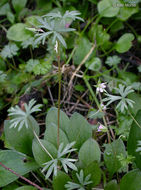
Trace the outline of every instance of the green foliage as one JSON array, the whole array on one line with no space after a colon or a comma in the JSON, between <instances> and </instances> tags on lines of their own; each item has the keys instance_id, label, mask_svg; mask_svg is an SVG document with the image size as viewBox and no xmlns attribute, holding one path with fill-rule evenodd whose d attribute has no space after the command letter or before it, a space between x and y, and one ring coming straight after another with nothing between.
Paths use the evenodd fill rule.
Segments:
<instances>
[{"instance_id":1,"label":"green foliage","mask_svg":"<svg viewBox=\"0 0 141 190\"><path fill-rule=\"evenodd\" d=\"M13 43L9 43L8 45L4 46L4 47L1 52L1 55L3 59L10 58L11 58L16 55L17 55L19 49L17 45Z\"/></svg>"},{"instance_id":2,"label":"green foliage","mask_svg":"<svg viewBox=\"0 0 141 190\"><path fill-rule=\"evenodd\" d=\"M58 132L57 125L53 123L52 123L48 125L47 125L45 133L44 138L54 145L55 147L59 146L57 144L57 136ZM67 137L63 130L61 129L59 129L59 135L60 143L62 143L66 146L68 143L69 142Z\"/></svg>"},{"instance_id":3,"label":"green foliage","mask_svg":"<svg viewBox=\"0 0 141 190\"><path fill-rule=\"evenodd\" d=\"M90 70L95 71L99 71L101 67L101 60L97 57L93 57L90 61L85 64L86 68L88 68Z\"/></svg>"},{"instance_id":4,"label":"green foliage","mask_svg":"<svg viewBox=\"0 0 141 190\"><path fill-rule=\"evenodd\" d=\"M88 38L84 36L85 37L83 37L76 42L76 50L73 57L74 64L79 65L84 58L90 50L91 48L92 47L90 42Z\"/></svg>"},{"instance_id":5,"label":"green foliage","mask_svg":"<svg viewBox=\"0 0 141 190\"><path fill-rule=\"evenodd\" d=\"M53 181L53 189L55 190L62 189L60 190L65 190L66 189L65 186L66 183L71 180L69 176L65 173L61 171L58 171L58 172L57 176L54 176Z\"/></svg>"},{"instance_id":6,"label":"green foliage","mask_svg":"<svg viewBox=\"0 0 141 190\"><path fill-rule=\"evenodd\" d=\"M74 28L69 28L65 27L68 18L69 19L74 20L76 19L84 21L83 20L83 19L77 16L81 14L80 13L76 11L66 11L64 15L62 16L60 12L56 13L49 13L40 18L38 18L38 22L40 23L37 30L35 29L38 33L37 32L35 36L36 38L36 44L38 41L42 41L42 44L44 44L47 37L52 34L53 36L52 42L55 43L55 41L59 41L65 48L67 47L66 43L62 35L62 33L67 32L71 32L75 30ZM32 30L32 29L29 28L29 30ZM39 33L40 30L41 33ZM33 30L34 31L34 28Z\"/></svg>"},{"instance_id":7,"label":"green foliage","mask_svg":"<svg viewBox=\"0 0 141 190\"><path fill-rule=\"evenodd\" d=\"M24 186L20 187L15 189L16 190L36 190L36 188L32 186Z\"/></svg>"},{"instance_id":8,"label":"green foliage","mask_svg":"<svg viewBox=\"0 0 141 190\"><path fill-rule=\"evenodd\" d=\"M134 35L129 33L125 33L127 34L122 35L117 42L115 48L117 52L122 53L127 52L132 46L132 42L134 39Z\"/></svg>"},{"instance_id":9,"label":"green foliage","mask_svg":"<svg viewBox=\"0 0 141 190\"><path fill-rule=\"evenodd\" d=\"M85 141L90 138L91 138L92 134L92 128L91 126L86 120L83 116L77 113L75 113L71 116L70 121L70 128L69 126L67 134L70 142L74 141L76 142L75 146L77 149L81 149L80 148Z\"/></svg>"},{"instance_id":10,"label":"green foliage","mask_svg":"<svg viewBox=\"0 0 141 190\"><path fill-rule=\"evenodd\" d=\"M76 150L77 149L72 148L72 147L75 143L76 142L71 142L73 143L67 144L64 148L63 143L60 144L58 149L57 156L54 160L53 158L52 160L45 163L42 165L45 165L43 169L42 168L42 172L46 172L44 171L48 170L45 177L47 180L53 171L53 173L54 176L57 176L58 164L58 162L60 162L62 166L66 173L68 173L68 168L72 168L70 169L75 170L77 171L77 167L72 163L78 160L74 159L68 158L65 158L63 157L67 155L65 154L68 154Z\"/></svg>"},{"instance_id":11,"label":"green foliage","mask_svg":"<svg viewBox=\"0 0 141 190\"><path fill-rule=\"evenodd\" d=\"M14 128L18 127L18 131L19 131L25 126L27 128L30 126L28 125L32 125L33 129L34 127L34 123L35 125L34 118L30 115L35 112L40 111L41 104L35 105L33 105L37 102L33 99L32 100L28 102L30 103L27 106L26 102L24 105L25 111L24 111L18 106L13 107L9 109L9 116L10 116L14 117L10 120L11 125L10 128L14 127Z\"/></svg>"},{"instance_id":12,"label":"green foliage","mask_svg":"<svg viewBox=\"0 0 141 190\"><path fill-rule=\"evenodd\" d=\"M26 65L25 68L27 72L32 73L32 72L36 75L43 75L47 73L51 70L52 66L49 59L47 61L46 59L38 61L40 60L37 59L32 59L28 60Z\"/></svg>"},{"instance_id":13,"label":"green foliage","mask_svg":"<svg viewBox=\"0 0 141 190\"><path fill-rule=\"evenodd\" d=\"M97 26L94 24L93 24L89 31L89 38L93 41L91 42L95 42L95 38L97 43L97 44L99 48L103 50L104 49L109 49L110 43L110 35L105 31L107 30L104 30L103 26L99 24Z\"/></svg>"},{"instance_id":14,"label":"green foliage","mask_svg":"<svg viewBox=\"0 0 141 190\"><path fill-rule=\"evenodd\" d=\"M98 143L93 139L88 139L88 140L84 142L84 143L81 147L79 151L79 160L86 166L93 162L94 161L100 162L101 157L101 153Z\"/></svg>"},{"instance_id":15,"label":"green foliage","mask_svg":"<svg viewBox=\"0 0 141 190\"><path fill-rule=\"evenodd\" d=\"M141 121L140 114L141 116L141 111L138 111L137 116L136 114L135 120L132 124L129 135L127 147L128 153L133 156L135 156L135 160L137 167L141 169L141 161L140 163L141 157L140 152L137 152L136 150L138 146L138 141L141 140Z\"/></svg>"},{"instance_id":16,"label":"green foliage","mask_svg":"<svg viewBox=\"0 0 141 190\"><path fill-rule=\"evenodd\" d=\"M114 127L115 130L117 135L119 135L123 136L123 138L127 139L129 135L129 133L131 126L133 120L132 119L129 115L125 114L127 115L120 113L117 115L118 125L118 127Z\"/></svg>"},{"instance_id":17,"label":"green foliage","mask_svg":"<svg viewBox=\"0 0 141 190\"><path fill-rule=\"evenodd\" d=\"M106 93L107 98L103 99L104 102L108 102L107 105L107 106L116 101L120 101L119 102L116 107L118 109L122 112L123 112L128 109L128 105L129 106L133 108L133 104L135 102L130 99L126 97L131 93L135 91L131 88L131 86L126 87L120 84L119 87L120 88L115 88L117 92L120 96L117 96Z\"/></svg>"},{"instance_id":18,"label":"green foliage","mask_svg":"<svg viewBox=\"0 0 141 190\"><path fill-rule=\"evenodd\" d=\"M125 175L123 177L120 183L120 190L124 190L126 189L130 190L137 189L135 190L140 190L141 184L141 179L140 181L141 177L141 171L137 169L135 170L133 170L128 173Z\"/></svg>"},{"instance_id":19,"label":"green foliage","mask_svg":"<svg viewBox=\"0 0 141 190\"><path fill-rule=\"evenodd\" d=\"M99 2L98 5L98 10L100 15L104 17L113 17L117 15L120 9L118 6L114 6L116 7L113 6L117 3L121 3L120 2L119 0L103 0Z\"/></svg>"},{"instance_id":20,"label":"green foliage","mask_svg":"<svg viewBox=\"0 0 141 190\"><path fill-rule=\"evenodd\" d=\"M7 75L2 71L0 71L0 83L3 83L6 79Z\"/></svg>"},{"instance_id":21,"label":"green foliage","mask_svg":"<svg viewBox=\"0 0 141 190\"><path fill-rule=\"evenodd\" d=\"M27 0L22 0L20 1L16 0L12 0L12 4L17 14L18 13L25 7L25 6L27 2Z\"/></svg>"},{"instance_id":22,"label":"green foliage","mask_svg":"<svg viewBox=\"0 0 141 190\"><path fill-rule=\"evenodd\" d=\"M57 118L58 111L57 113L57 108L53 107L51 108L50 108L46 116L46 122L45 120L46 124L46 128L52 123L56 124L57 126L58 120L58 116ZM67 132L69 128L70 123L69 125L69 123L70 121L67 115L61 110L60 113L60 129L62 129L65 134L69 133Z\"/></svg>"},{"instance_id":23,"label":"green foliage","mask_svg":"<svg viewBox=\"0 0 141 190\"><path fill-rule=\"evenodd\" d=\"M32 37L32 33L25 28L28 27L24 24L22 23L19 23L15 24L8 29L7 33L7 37L8 39L13 41L22 42Z\"/></svg>"},{"instance_id":24,"label":"green foliage","mask_svg":"<svg viewBox=\"0 0 141 190\"><path fill-rule=\"evenodd\" d=\"M91 178L89 179L93 182L89 185L87 186L90 188L92 188L96 186L100 183L101 179L102 172L100 168L98 163L95 161L92 162L84 168L84 173L86 177L88 174L91 174Z\"/></svg>"},{"instance_id":25,"label":"green foliage","mask_svg":"<svg viewBox=\"0 0 141 190\"><path fill-rule=\"evenodd\" d=\"M34 139L32 143L32 149L33 155L37 163L41 166L43 166L44 163L51 160L50 156L45 152L43 148L42 149L38 141ZM57 150L55 146L51 143L46 140L40 139L42 140L40 140L44 147L49 151L53 158L54 156L54 159L57 155Z\"/></svg>"},{"instance_id":26,"label":"green foliage","mask_svg":"<svg viewBox=\"0 0 141 190\"><path fill-rule=\"evenodd\" d=\"M121 58L115 55L116 56L111 56L107 57L106 62L105 63L110 66L115 66L119 64L121 60Z\"/></svg>"},{"instance_id":27,"label":"green foliage","mask_svg":"<svg viewBox=\"0 0 141 190\"><path fill-rule=\"evenodd\" d=\"M35 170L39 167L38 166L31 158L26 156L26 155L19 153L13 150L1 150L0 153L0 161L5 165L16 172L17 173L21 175L24 175L28 173L33 170ZM12 173L7 170L5 170L1 165L0 168L0 187L3 187L16 180L18 177ZM26 159L27 161L26 163L22 160Z\"/></svg>"},{"instance_id":28,"label":"green foliage","mask_svg":"<svg viewBox=\"0 0 141 190\"><path fill-rule=\"evenodd\" d=\"M105 190L119 190L119 188L117 184L116 180L111 180L113 181L108 182L108 185L107 183L104 189Z\"/></svg>"},{"instance_id":29,"label":"green foliage","mask_svg":"<svg viewBox=\"0 0 141 190\"><path fill-rule=\"evenodd\" d=\"M91 181L90 180L91 175L87 175L84 179L84 173L82 169L80 172L81 173L76 173L77 178L79 183L74 183L69 181L65 186L67 189L68 190L72 190L77 188L79 190L85 190L85 187L93 182Z\"/></svg>"},{"instance_id":30,"label":"green foliage","mask_svg":"<svg viewBox=\"0 0 141 190\"><path fill-rule=\"evenodd\" d=\"M141 167L140 162L141 151L140 144L141 140L140 133L140 118L141 100L140 93L141 91L139 58L140 46L140 22L141 16L139 8L141 1L137 0L133 2L129 0L92 0L79 2L78 0L65 1L67 0L54 1L38 0L34 1L20 0L0 0L0 32L1 36L0 43L0 119L2 125L0 125L0 139L5 142L0 144L0 149L13 149L11 150L0 150L0 161L8 167L19 174L36 183L35 177L42 189L92 189L99 184L103 185L104 189L111 190L118 190L120 181L120 189L140 189L140 171L132 169ZM4 187L3 190L26 189L35 189L34 187L28 186L22 179L23 187L14 174L0 166L0 187ZM58 109L54 107L60 103L56 99L58 88L58 59L60 62L61 80L62 84L61 95L61 102L60 107L66 112L60 111L60 129L57 128L58 124ZM41 98L45 104L41 113L36 113L40 110L40 106L35 104L34 100L29 101L32 97L32 91L41 91ZM10 109L10 118L4 122L4 133L1 135L3 128L3 119L6 118L6 112L10 106L18 103L22 107L16 106ZM87 56L92 47L94 47L93 51L86 61L82 62ZM99 132L99 126L104 126L106 130L105 133ZM44 125L45 111L47 109L47 115ZM67 90L69 97L63 97ZM104 161L101 161L101 157L104 153ZM22 99L24 101L29 103L21 104ZM103 101L107 102L107 106L103 105ZM60 144L57 143L58 135ZM126 144L128 152L126 154ZM123 175L118 175L121 171ZM71 142L76 141L75 145ZM79 113L75 112L79 109ZM71 116L69 118L66 113ZM82 15L83 19L79 16Z\"/></svg>"},{"instance_id":31,"label":"green foliage","mask_svg":"<svg viewBox=\"0 0 141 190\"><path fill-rule=\"evenodd\" d=\"M138 141L136 152L139 152L141 155L141 141Z\"/></svg>"},{"instance_id":32,"label":"green foliage","mask_svg":"<svg viewBox=\"0 0 141 190\"><path fill-rule=\"evenodd\" d=\"M104 155L104 161L109 172L111 176L116 172L122 167L121 163L118 158L119 155L122 154L123 154L124 158L126 156L126 152L125 147L122 140L120 139L114 141L110 144L105 144L106 150L105 148Z\"/></svg>"},{"instance_id":33,"label":"green foliage","mask_svg":"<svg viewBox=\"0 0 141 190\"><path fill-rule=\"evenodd\" d=\"M4 124L4 131L6 143L8 143L9 147L10 148L14 149L18 151L26 154L32 156L32 141L34 138L33 132L31 128L26 128L23 124L23 128L20 131L16 128L11 128L11 122L7 120L6 120ZM39 126L35 119L33 118L32 117L32 121L34 124L34 130L35 130L38 135L39 133Z\"/></svg>"}]
</instances>

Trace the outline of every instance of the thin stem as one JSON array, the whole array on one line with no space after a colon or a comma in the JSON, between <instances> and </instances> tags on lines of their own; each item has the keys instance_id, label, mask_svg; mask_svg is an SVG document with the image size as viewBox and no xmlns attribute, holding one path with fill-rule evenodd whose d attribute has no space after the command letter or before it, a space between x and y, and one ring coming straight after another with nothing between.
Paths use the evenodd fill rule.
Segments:
<instances>
[{"instance_id":1,"label":"thin stem","mask_svg":"<svg viewBox=\"0 0 141 190\"><path fill-rule=\"evenodd\" d=\"M86 85L88 88L92 96L93 97L96 104L100 112L102 112L102 110L98 100L96 96L93 91L93 90L88 81L85 77L86 76L83 77L85 84L86 82ZM108 130L107 129L108 141L110 144L111 142L110 135ZM108 129L107 123L105 118L103 115L103 120L104 124L107 128Z\"/></svg>"},{"instance_id":2,"label":"thin stem","mask_svg":"<svg viewBox=\"0 0 141 190\"><path fill-rule=\"evenodd\" d=\"M133 120L137 125L140 129L141 127L141 126L133 116L128 109L129 116L130 115Z\"/></svg>"},{"instance_id":3,"label":"thin stem","mask_svg":"<svg viewBox=\"0 0 141 190\"><path fill-rule=\"evenodd\" d=\"M16 64L14 58L12 56L12 60L15 70L16 68Z\"/></svg>"},{"instance_id":4,"label":"thin stem","mask_svg":"<svg viewBox=\"0 0 141 190\"><path fill-rule=\"evenodd\" d=\"M106 29L105 32L109 32L108 31L113 25L114 24L118 21L117 17Z\"/></svg>"},{"instance_id":5,"label":"thin stem","mask_svg":"<svg viewBox=\"0 0 141 190\"><path fill-rule=\"evenodd\" d=\"M69 64L69 63L73 56L76 49L76 46L75 46L72 51L66 63L66 65Z\"/></svg>"},{"instance_id":6,"label":"thin stem","mask_svg":"<svg viewBox=\"0 0 141 190\"><path fill-rule=\"evenodd\" d=\"M34 130L33 131L34 135L42 148L50 157L51 159L55 159L53 157L44 146L41 142L38 136Z\"/></svg>"},{"instance_id":7,"label":"thin stem","mask_svg":"<svg viewBox=\"0 0 141 190\"><path fill-rule=\"evenodd\" d=\"M33 55L32 48L30 45L29 50L30 48L30 54L32 59L33 59Z\"/></svg>"},{"instance_id":8,"label":"thin stem","mask_svg":"<svg viewBox=\"0 0 141 190\"><path fill-rule=\"evenodd\" d=\"M31 119L28 120L31 126L31 128L33 132L34 135L42 148L50 157L51 159L55 159L53 157L48 151L42 143L39 138L34 129L32 125L32 121L29 120Z\"/></svg>"},{"instance_id":9,"label":"thin stem","mask_svg":"<svg viewBox=\"0 0 141 190\"><path fill-rule=\"evenodd\" d=\"M127 22L125 24L127 25L134 34L137 39L138 35L139 34L137 34L135 29Z\"/></svg>"},{"instance_id":10,"label":"thin stem","mask_svg":"<svg viewBox=\"0 0 141 190\"><path fill-rule=\"evenodd\" d=\"M43 190L43 188L42 188L36 184L24 177L14 171L6 166L2 163L0 161L0 165L4 168L18 177L22 179L31 185L35 187L40 190Z\"/></svg>"},{"instance_id":11,"label":"thin stem","mask_svg":"<svg viewBox=\"0 0 141 190\"><path fill-rule=\"evenodd\" d=\"M58 44L58 54L57 52L58 56L57 54L58 66L58 80L59 84L58 97L58 121L57 136L57 144L59 148L59 142L60 144L59 139L59 137L60 133L59 135L60 123L60 108L61 94L61 69L60 58L59 43Z\"/></svg>"}]
</instances>

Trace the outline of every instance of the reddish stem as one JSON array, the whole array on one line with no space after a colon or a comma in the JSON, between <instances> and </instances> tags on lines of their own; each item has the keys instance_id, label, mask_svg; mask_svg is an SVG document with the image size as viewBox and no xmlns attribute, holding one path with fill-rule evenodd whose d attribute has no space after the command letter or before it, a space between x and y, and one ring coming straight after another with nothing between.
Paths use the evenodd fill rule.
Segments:
<instances>
[{"instance_id":1,"label":"reddish stem","mask_svg":"<svg viewBox=\"0 0 141 190\"><path fill-rule=\"evenodd\" d=\"M18 177L22 179L31 185L35 187L40 190L43 190L41 187L31 181L24 177L19 174L18 174L14 171L6 166L0 162L0 165L4 168Z\"/></svg>"}]
</instances>

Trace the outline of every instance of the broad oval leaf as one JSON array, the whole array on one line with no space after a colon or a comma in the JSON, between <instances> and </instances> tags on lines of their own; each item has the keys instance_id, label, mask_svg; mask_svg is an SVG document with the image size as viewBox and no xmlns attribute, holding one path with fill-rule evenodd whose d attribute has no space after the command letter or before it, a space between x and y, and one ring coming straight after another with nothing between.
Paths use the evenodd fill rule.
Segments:
<instances>
[{"instance_id":1,"label":"broad oval leaf","mask_svg":"<svg viewBox=\"0 0 141 190\"><path fill-rule=\"evenodd\" d=\"M87 166L84 168L84 172L85 176L89 175L90 173L91 177L90 179L92 182L89 186L89 188L92 188L96 186L100 183L101 179L101 175L102 173L98 163L95 161L92 162Z\"/></svg>"},{"instance_id":2,"label":"broad oval leaf","mask_svg":"<svg viewBox=\"0 0 141 190\"><path fill-rule=\"evenodd\" d=\"M117 3L121 3L117 0L103 0L99 2L98 5L98 11L101 16L106 17L113 17L117 15L120 9L118 6L116 6Z\"/></svg>"},{"instance_id":3,"label":"broad oval leaf","mask_svg":"<svg viewBox=\"0 0 141 190\"><path fill-rule=\"evenodd\" d=\"M80 39L78 39L76 46L76 50L74 54L73 59L75 65L79 65L84 58L88 53L90 50L92 46L88 38L87 37L83 37Z\"/></svg>"},{"instance_id":4,"label":"broad oval leaf","mask_svg":"<svg viewBox=\"0 0 141 190\"><path fill-rule=\"evenodd\" d=\"M47 114L45 124L46 122L46 127L52 123L56 124L57 126L58 124L58 109L56 107L52 107L48 112ZM67 115L61 110L60 113L60 127L67 135L67 133L70 123L69 123L70 121Z\"/></svg>"},{"instance_id":5,"label":"broad oval leaf","mask_svg":"<svg viewBox=\"0 0 141 190\"><path fill-rule=\"evenodd\" d=\"M137 6L135 7L129 7L123 6L125 7L121 7L118 15L117 16L120 20L125 21L134 14L138 12L138 7Z\"/></svg>"},{"instance_id":6,"label":"broad oval leaf","mask_svg":"<svg viewBox=\"0 0 141 190\"><path fill-rule=\"evenodd\" d=\"M96 57L93 57L92 59L85 64L86 68L88 68L90 70L95 71L99 71L101 67L101 62L100 58Z\"/></svg>"},{"instance_id":7,"label":"broad oval leaf","mask_svg":"<svg viewBox=\"0 0 141 190\"><path fill-rule=\"evenodd\" d=\"M75 147L79 149L86 140L92 137L92 128L91 126L83 116L78 113L75 113L71 116L70 121L70 126L68 131L68 135L67 133L69 140L69 142L73 142L74 140L76 142Z\"/></svg>"},{"instance_id":8,"label":"broad oval leaf","mask_svg":"<svg viewBox=\"0 0 141 190\"><path fill-rule=\"evenodd\" d=\"M104 190L119 190L119 188L116 180L111 180L113 181L108 182L104 188Z\"/></svg>"},{"instance_id":9,"label":"broad oval leaf","mask_svg":"<svg viewBox=\"0 0 141 190\"><path fill-rule=\"evenodd\" d=\"M57 142L58 130L58 126L53 123L49 124L51 125L48 125L45 131L44 139L48 141L53 144L57 149L58 145ZM69 142L68 139L66 135L62 130L60 127L59 132L59 141L60 145L62 142L65 147Z\"/></svg>"},{"instance_id":10,"label":"broad oval leaf","mask_svg":"<svg viewBox=\"0 0 141 190\"><path fill-rule=\"evenodd\" d=\"M138 141L141 140L141 128L138 126L139 125L141 126L141 110L139 111L138 112L135 118L135 119L137 122L136 124L134 121L132 124L129 135L127 146L128 153L134 156L135 156L135 161L137 165L137 167L141 169L141 156L140 152L136 152L137 146ZM138 123L138 124L137 126L137 123Z\"/></svg>"},{"instance_id":11,"label":"broad oval leaf","mask_svg":"<svg viewBox=\"0 0 141 190\"><path fill-rule=\"evenodd\" d=\"M18 132L18 127L16 128L10 128L10 120L6 120L4 123L4 131L6 142L11 148L13 148L18 151L26 154L32 156L32 140L34 139L34 135L32 130L29 126L29 128L24 127L19 131ZM34 128L34 129L37 135L39 135L39 126L35 119L32 116L32 120Z\"/></svg>"},{"instance_id":12,"label":"broad oval leaf","mask_svg":"<svg viewBox=\"0 0 141 190\"><path fill-rule=\"evenodd\" d=\"M59 170L57 174L57 176L54 176L53 181L53 189L56 190L61 189L59 190L64 190L67 188L64 187L67 182L72 180L71 179L66 173L65 173Z\"/></svg>"},{"instance_id":13,"label":"broad oval leaf","mask_svg":"<svg viewBox=\"0 0 141 190\"><path fill-rule=\"evenodd\" d=\"M100 162L101 157L101 153L98 143L93 139L91 138L89 139L85 142L84 143L81 147L79 151L79 155L78 156L80 161L86 166L87 166L94 161Z\"/></svg>"},{"instance_id":14,"label":"broad oval leaf","mask_svg":"<svg viewBox=\"0 0 141 190\"><path fill-rule=\"evenodd\" d=\"M126 152L125 147L122 140L120 139L114 141L110 144L106 144L106 146L105 144L106 148L104 152L104 161L109 172L111 176L121 168L121 164L118 158L116 157L119 155L123 154L123 156L126 156Z\"/></svg>"},{"instance_id":15,"label":"broad oval leaf","mask_svg":"<svg viewBox=\"0 0 141 190\"><path fill-rule=\"evenodd\" d=\"M32 149L35 160L39 165L43 167L43 164L49 161L50 159L51 161L51 158L43 148L36 139L34 139L32 145ZM46 149L51 155L54 158L56 158L57 154L57 150L55 146L51 143L46 140L44 140L40 139L41 142Z\"/></svg>"},{"instance_id":16,"label":"broad oval leaf","mask_svg":"<svg viewBox=\"0 0 141 190\"><path fill-rule=\"evenodd\" d=\"M0 151L0 162L17 173L21 175L24 175L30 172L31 171L35 170L39 167L31 158L27 157L23 154L17 152L13 150L2 150L4 151ZM0 187L3 187L19 178L14 174L10 172L1 166L0 167Z\"/></svg>"},{"instance_id":17,"label":"broad oval leaf","mask_svg":"<svg viewBox=\"0 0 141 190\"><path fill-rule=\"evenodd\" d=\"M27 0L19 0L21 1L17 0L12 0L12 4L16 12L19 13L25 6L27 2Z\"/></svg>"},{"instance_id":18,"label":"broad oval leaf","mask_svg":"<svg viewBox=\"0 0 141 190\"><path fill-rule=\"evenodd\" d=\"M103 25L97 25L94 23L91 27L88 33L88 35L92 42L94 42L96 39L97 45L101 48L102 46L102 49L109 49L110 46L111 48L110 36L103 27Z\"/></svg>"},{"instance_id":19,"label":"broad oval leaf","mask_svg":"<svg viewBox=\"0 0 141 190\"><path fill-rule=\"evenodd\" d=\"M17 41L21 42L28 39L32 37L33 35L30 31L26 29L26 25L22 23L18 23L13 25L8 29L7 34L7 38L10 40Z\"/></svg>"},{"instance_id":20,"label":"broad oval leaf","mask_svg":"<svg viewBox=\"0 0 141 190\"><path fill-rule=\"evenodd\" d=\"M132 46L132 42L134 39L134 35L130 33L126 33L120 37L115 46L116 51L120 53L123 53L128 51Z\"/></svg>"},{"instance_id":21,"label":"broad oval leaf","mask_svg":"<svg viewBox=\"0 0 141 190\"><path fill-rule=\"evenodd\" d=\"M141 171L137 169L135 170L133 170L129 172L125 175L123 177L121 180L120 185L120 190L127 190L125 189L130 190L141 190Z\"/></svg>"}]
</instances>

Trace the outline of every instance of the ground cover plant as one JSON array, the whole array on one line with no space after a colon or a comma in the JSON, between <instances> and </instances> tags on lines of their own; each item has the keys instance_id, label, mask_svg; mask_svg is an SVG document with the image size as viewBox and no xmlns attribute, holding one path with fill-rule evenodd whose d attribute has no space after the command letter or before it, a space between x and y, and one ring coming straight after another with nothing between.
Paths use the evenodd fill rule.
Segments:
<instances>
[{"instance_id":1,"label":"ground cover plant","mask_svg":"<svg viewBox=\"0 0 141 190\"><path fill-rule=\"evenodd\" d=\"M74 0L53 0L49 1L41 0L1 0L0 5L0 99L0 186L2 190L22 190L38 189L71 190L75 189L84 190L141 190L141 92L141 84L140 80L141 66L140 49L141 37L140 29L141 11L141 0L103 0L99 1L95 0L84 1Z\"/></svg>"}]
</instances>

